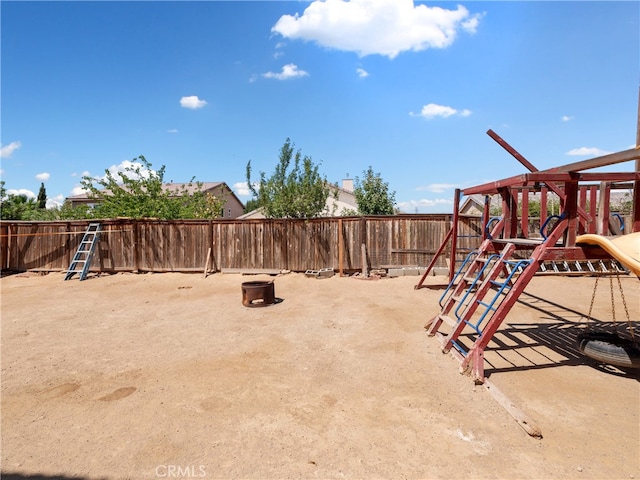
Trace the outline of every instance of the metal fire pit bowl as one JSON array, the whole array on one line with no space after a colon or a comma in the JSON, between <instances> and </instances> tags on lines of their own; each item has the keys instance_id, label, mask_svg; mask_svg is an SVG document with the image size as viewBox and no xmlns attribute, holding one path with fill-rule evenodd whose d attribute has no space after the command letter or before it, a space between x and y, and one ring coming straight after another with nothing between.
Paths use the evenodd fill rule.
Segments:
<instances>
[{"instance_id":1,"label":"metal fire pit bowl","mask_svg":"<svg viewBox=\"0 0 640 480\"><path fill-rule=\"evenodd\" d=\"M242 283L242 304L247 307L264 307L275 303L275 296L274 283L271 281L251 281Z\"/></svg>"}]
</instances>

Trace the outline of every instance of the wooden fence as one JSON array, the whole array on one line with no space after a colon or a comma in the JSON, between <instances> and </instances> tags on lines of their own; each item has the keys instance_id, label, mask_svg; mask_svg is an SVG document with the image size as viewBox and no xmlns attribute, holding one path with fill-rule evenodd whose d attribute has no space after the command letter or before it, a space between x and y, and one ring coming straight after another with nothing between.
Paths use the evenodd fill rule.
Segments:
<instances>
[{"instance_id":1,"label":"wooden fence","mask_svg":"<svg viewBox=\"0 0 640 480\"><path fill-rule=\"evenodd\" d=\"M415 215L323 218L306 220L274 219L244 220L200 220L166 221L120 219L100 221L103 230L92 265L92 271L115 272L175 272L204 271L208 253L211 248L210 267L215 270L289 270L297 272L327 268L349 272L361 270L365 261L368 269L397 266L427 266L446 235L451 225L451 215ZM67 270L89 221L44 222L2 221L0 225L0 264L5 271L62 271ZM480 243L481 221L477 216L461 217L459 227L458 260L463 259L469 249L475 249ZM436 266L446 266L447 255L440 257Z\"/></svg>"}]
</instances>

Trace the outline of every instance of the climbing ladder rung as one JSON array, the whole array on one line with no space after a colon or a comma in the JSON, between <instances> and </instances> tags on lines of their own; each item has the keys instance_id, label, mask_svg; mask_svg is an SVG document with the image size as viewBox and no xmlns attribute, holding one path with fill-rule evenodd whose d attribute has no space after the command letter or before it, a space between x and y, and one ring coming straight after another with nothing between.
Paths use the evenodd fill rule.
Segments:
<instances>
[{"instance_id":1,"label":"climbing ladder rung","mask_svg":"<svg viewBox=\"0 0 640 480\"><path fill-rule=\"evenodd\" d=\"M454 319L446 315L439 315L439 319L441 320L448 325L452 327L456 325L457 323Z\"/></svg>"}]
</instances>

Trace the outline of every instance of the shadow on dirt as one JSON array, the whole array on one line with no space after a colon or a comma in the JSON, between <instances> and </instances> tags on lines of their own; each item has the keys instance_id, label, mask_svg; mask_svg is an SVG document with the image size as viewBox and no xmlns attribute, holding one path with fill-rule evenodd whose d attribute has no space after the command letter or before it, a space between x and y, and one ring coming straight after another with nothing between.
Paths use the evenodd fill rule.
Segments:
<instances>
[{"instance_id":1,"label":"shadow on dirt","mask_svg":"<svg viewBox=\"0 0 640 480\"><path fill-rule=\"evenodd\" d=\"M35 473L33 474L18 473L6 472L0 472L0 477L4 480L109 480L105 477L91 477L93 478L74 476L72 477L64 475L47 475Z\"/></svg>"},{"instance_id":2,"label":"shadow on dirt","mask_svg":"<svg viewBox=\"0 0 640 480\"><path fill-rule=\"evenodd\" d=\"M550 368L560 366L573 366L588 365L603 372L640 381L640 369L606 365L584 355L578 348L578 336L589 330L595 330L599 332L617 333L620 338L628 339L635 338L637 342L640 338L640 322L634 319L628 323L626 319L617 321L588 318L582 313L547 299L523 291L517 303L542 312L543 323L518 323L517 317L513 319L507 318L500 330L495 334L485 352L485 373L488 378L493 373ZM464 335L460 337L464 343Z\"/></svg>"}]
</instances>

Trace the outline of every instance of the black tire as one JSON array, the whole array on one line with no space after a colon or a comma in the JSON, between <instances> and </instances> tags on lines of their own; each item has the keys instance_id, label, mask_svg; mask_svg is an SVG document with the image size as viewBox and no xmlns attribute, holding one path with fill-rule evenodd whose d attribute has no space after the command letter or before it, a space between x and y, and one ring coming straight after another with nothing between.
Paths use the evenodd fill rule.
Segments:
<instances>
[{"instance_id":1,"label":"black tire","mask_svg":"<svg viewBox=\"0 0 640 480\"><path fill-rule=\"evenodd\" d=\"M615 334L603 332L586 332L578 335L578 346L580 351L585 355L593 359L606 364L620 367L631 368L640 368L640 348L636 344L629 340L622 338Z\"/></svg>"}]
</instances>

